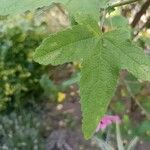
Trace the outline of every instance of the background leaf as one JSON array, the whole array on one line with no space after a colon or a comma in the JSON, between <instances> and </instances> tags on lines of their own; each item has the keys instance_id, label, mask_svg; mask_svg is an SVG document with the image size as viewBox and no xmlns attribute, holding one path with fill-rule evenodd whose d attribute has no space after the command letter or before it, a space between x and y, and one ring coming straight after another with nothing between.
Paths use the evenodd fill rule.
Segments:
<instances>
[{"instance_id":1,"label":"background leaf","mask_svg":"<svg viewBox=\"0 0 150 150\"><path fill-rule=\"evenodd\" d=\"M22 1L14 0L0 0L0 15L8 15L8 14L12 15L22 13L28 10L34 10L38 8L40 8L44 6L48 6L51 5L52 2L59 3L59 2L65 5L69 12L74 15L80 12L88 13L92 15L94 17L98 19L99 13L99 9L102 8L106 7L107 1L108 0L100 0L102 1L96 0L89 1L85 0L80 1L78 0L20 0Z\"/></svg>"},{"instance_id":2,"label":"background leaf","mask_svg":"<svg viewBox=\"0 0 150 150\"><path fill-rule=\"evenodd\" d=\"M112 16L110 19L110 17L106 19L105 24L106 25L113 28L126 27L128 27L129 26L128 21L125 17L117 15L118 16Z\"/></svg>"},{"instance_id":3,"label":"background leaf","mask_svg":"<svg viewBox=\"0 0 150 150\"><path fill-rule=\"evenodd\" d=\"M59 2L56 0L19 0L21 1L15 0L0 0L0 15L6 15L11 14L9 15L22 13L28 10L33 10L40 7L41 9L41 7L50 5L51 3L55 1L55 2Z\"/></svg>"},{"instance_id":4,"label":"background leaf","mask_svg":"<svg viewBox=\"0 0 150 150\"><path fill-rule=\"evenodd\" d=\"M89 14L94 18L97 20L99 19L99 14L100 8L106 8L107 4L108 4L108 0L90 0L92 1L84 0L71 0L67 3L67 7L70 13L74 15L75 14L82 13L80 12L84 13Z\"/></svg>"}]
</instances>

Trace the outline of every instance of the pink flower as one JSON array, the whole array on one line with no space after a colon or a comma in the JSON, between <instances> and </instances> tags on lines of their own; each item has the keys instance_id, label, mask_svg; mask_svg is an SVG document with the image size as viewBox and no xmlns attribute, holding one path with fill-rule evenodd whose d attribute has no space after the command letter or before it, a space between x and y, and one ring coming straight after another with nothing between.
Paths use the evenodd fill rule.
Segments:
<instances>
[{"instance_id":1,"label":"pink flower","mask_svg":"<svg viewBox=\"0 0 150 150\"><path fill-rule=\"evenodd\" d=\"M98 125L96 129L96 133L97 132L101 129L104 130L107 126L112 124L113 123L120 123L121 121L119 117L120 116L110 115L105 115L101 120Z\"/></svg>"}]
</instances>

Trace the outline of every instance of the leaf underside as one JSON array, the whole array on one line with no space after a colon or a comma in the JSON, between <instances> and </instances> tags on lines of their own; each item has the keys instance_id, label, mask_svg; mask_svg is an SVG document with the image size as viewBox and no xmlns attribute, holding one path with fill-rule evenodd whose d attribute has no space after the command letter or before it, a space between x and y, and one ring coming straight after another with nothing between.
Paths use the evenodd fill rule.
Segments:
<instances>
[{"instance_id":1,"label":"leaf underside","mask_svg":"<svg viewBox=\"0 0 150 150\"><path fill-rule=\"evenodd\" d=\"M87 25L77 25L72 28L67 29L59 33L51 35L43 41L41 45L36 50L34 58L38 63L46 65L48 64L57 65L77 60L82 62L81 75L80 86L81 104L83 120L83 131L86 138L90 138L95 131L96 126L100 120L106 112L108 106L112 96L114 95L115 88L117 85L118 76L121 69L126 69L132 73L133 75L142 80L150 80L150 61L148 57L144 54L142 50L129 40L130 36L128 29L122 28L109 32L103 34L95 33L98 25L91 21L92 24L83 22ZM93 30L90 28L94 28Z\"/></svg>"}]
</instances>

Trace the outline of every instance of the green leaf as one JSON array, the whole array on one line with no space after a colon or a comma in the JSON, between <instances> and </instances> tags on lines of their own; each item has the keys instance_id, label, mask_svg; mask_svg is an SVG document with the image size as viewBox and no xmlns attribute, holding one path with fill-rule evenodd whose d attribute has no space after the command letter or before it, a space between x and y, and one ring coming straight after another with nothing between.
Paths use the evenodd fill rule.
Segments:
<instances>
[{"instance_id":1,"label":"green leaf","mask_svg":"<svg viewBox=\"0 0 150 150\"><path fill-rule=\"evenodd\" d=\"M127 18L126 18L122 16L116 15L118 16L114 16L110 18L107 18L105 22L106 25L113 28L124 27L128 27L129 24Z\"/></svg>"},{"instance_id":2,"label":"green leaf","mask_svg":"<svg viewBox=\"0 0 150 150\"><path fill-rule=\"evenodd\" d=\"M33 10L37 8L50 5L51 3L55 1L56 2L58 1L56 0L19 0L21 1L15 0L0 0L0 15L6 15L11 14L9 15L22 13L28 10Z\"/></svg>"},{"instance_id":3,"label":"green leaf","mask_svg":"<svg viewBox=\"0 0 150 150\"><path fill-rule=\"evenodd\" d=\"M98 21L97 21L91 16L89 15L91 14L79 13L75 15L74 18L75 20L78 24L86 26L88 29L94 32L96 32L96 34L100 32L100 27L98 25Z\"/></svg>"},{"instance_id":4,"label":"green leaf","mask_svg":"<svg viewBox=\"0 0 150 150\"><path fill-rule=\"evenodd\" d=\"M42 76L40 80L40 84L43 89L44 90L46 94L56 93L58 90L57 86L51 81L53 80L50 80L48 75L46 74L42 75Z\"/></svg>"},{"instance_id":5,"label":"green leaf","mask_svg":"<svg viewBox=\"0 0 150 150\"><path fill-rule=\"evenodd\" d=\"M86 0L51 0L19 0L21 1L15 0L0 0L0 15L6 15L11 14L9 15L22 13L28 10L35 10L36 8L40 8L44 6L48 6L51 5L52 2L59 3L60 3L64 4L71 14L74 15L79 13L82 12L90 14L94 17L98 19L99 13L100 8L104 8L108 2L108 0L94 0L90 1Z\"/></svg>"},{"instance_id":6,"label":"green leaf","mask_svg":"<svg viewBox=\"0 0 150 150\"><path fill-rule=\"evenodd\" d=\"M150 130L150 121L146 120L148 121L144 121L140 124L138 126L136 129L136 133L141 137L142 136L145 140L147 137L146 136L146 132L149 132ZM149 139L150 138L148 138L148 139Z\"/></svg>"},{"instance_id":7,"label":"green leaf","mask_svg":"<svg viewBox=\"0 0 150 150\"><path fill-rule=\"evenodd\" d=\"M150 80L150 59L144 54L142 50L129 40L130 38L130 33L127 29L121 28L107 33L101 34L94 32L98 32L94 25L90 25L90 28L87 27L89 22L86 24L74 26L72 29L68 29L64 31L48 37L35 52L35 60L42 64L51 64L56 65L72 61L77 61L81 60L82 64L80 86L81 104L83 120L83 131L86 138L90 138L95 131L96 127L103 116L106 112L108 106L112 96L113 96L115 89L117 85L117 80L121 69L126 69L132 73L136 77L143 80ZM93 27L93 30L90 29Z\"/></svg>"},{"instance_id":8,"label":"green leaf","mask_svg":"<svg viewBox=\"0 0 150 150\"><path fill-rule=\"evenodd\" d=\"M71 78L63 82L62 85L64 88L68 87L73 84L78 83L80 81L80 77L81 77L80 73L76 73L72 75Z\"/></svg>"},{"instance_id":9,"label":"green leaf","mask_svg":"<svg viewBox=\"0 0 150 150\"><path fill-rule=\"evenodd\" d=\"M141 83L136 79L138 78L135 78L132 74L128 74L126 78L125 77L125 82L127 86L128 91L132 91L130 92L135 96L136 95L141 91L142 87Z\"/></svg>"},{"instance_id":10,"label":"green leaf","mask_svg":"<svg viewBox=\"0 0 150 150\"><path fill-rule=\"evenodd\" d=\"M69 0L69 1L66 5L70 13L74 15L80 13L90 14L91 16L97 20L99 19L99 16L100 8L106 8L107 4L108 4L108 0Z\"/></svg>"},{"instance_id":11,"label":"green leaf","mask_svg":"<svg viewBox=\"0 0 150 150\"><path fill-rule=\"evenodd\" d=\"M89 138L94 132L96 127L106 111L109 104L110 100L114 93L115 88L117 84L117 80L119 75L119 71L115 64L114 65L112 61L112 64L107 61L103 56L102 52L109 50L102 46L102 40L100 40L90 56L86 59L84 61L82 65L81 77L80 84L81 106L82 110L83 122L83 131L85 135L86 138ZM102 51L100 53L99 49L100 50Z\"/></svg>"},{"instance_id":12,"label":"green leaf","mask_svg":"<svg viewBox=\"0 0 150 150\"><path fill-rule=\"evenodd\" d=\"M98 36L100 34L94 32L93 30L91 31L89 31L86 27L81 25L77 25L64 31L51 35L43 41L41 45L38 47L34 56L34 60L40 63L45 65L49 64L56 65L66 63L66 62L70 62L75 60L79 60L86 55L87 55L92 51L90 51L94 45L95 44L94 39L95 41L94 37ZM90 45L90 46L87 44L88 42Z\"/></svg>"}]
</instances>

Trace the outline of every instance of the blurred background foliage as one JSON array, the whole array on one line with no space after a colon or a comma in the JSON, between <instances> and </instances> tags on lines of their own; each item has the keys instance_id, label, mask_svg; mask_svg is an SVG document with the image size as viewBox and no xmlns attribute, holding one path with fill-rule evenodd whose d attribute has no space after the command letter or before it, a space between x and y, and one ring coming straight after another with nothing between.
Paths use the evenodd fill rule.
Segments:
<instances>
[{"instance_id":1,"label":"blurred background foliage","mask_svg":"<svg viewBox=\"0 0 150 150\"><path fill-rule=\"evenodd\" d=\"M40 43L42 40L46 35L46 25L42 24L40 21L38 25L33 19L33 14L29 13L28 15L21 16L17 16L16 18L3 21L0 22L0 45L1 49L0 54L0 71L1 69L0 78L0 110L5 110L12 107L12 109L26 105L27 103L31 103L33 101L42 94L43 91L41 87L40 88L39 80L41 77L46 68L45 67L33 62L32 58L34 50Z\"/></svg>"},{"instance_id":2,"label":"blurred background foliage","mask_svg":"<svg viewBox=\"0 0 150 150\"><path fill-rule=\"evenodd\" d=\"M24 14L5 18L1 17L0 22L0 149L5 150L52 150L64 148L66 150L89 150L93 149L96 150L100 149L97 143L92 141L85 141L81 132L81 116L79 98L78 84L80 77L80 72L81 64L75 62L56 67L50 66L42 66L34 62L32 58L35 49L48 34L56 32L70 26L68 14L65 10L58 5L42 8L33 13L27 12ZM108 114L118 114L122 120L120 128L125 146L134 136L139 136L140 140L136 149L139 150L148 150L150 145L150 83L146 82L142 83L124 70L120 73L120 77L117 89L108 110ZM129 27L130 24L132 39L139 44L138 45L144 49L145 53L150 54L150 21L149 23L150 10L147 8L143 14L139 13L147 1L145 0L131 5L124 6L115 10L111 15L107 17L104 23L104 30L107 31L120 27ZM105 141L113 143L114 139L114 125L102 133L94 136L100 137ZM138 13L139 19L137 23L133 23Z\"/></svg>"},{"instance_id":3,"label":"blurred background foliage","mask_svg":"<svg viewBox=\"0 0 150 150\"><path fill-rule=\"evenodd\" d=\"M33 150L42 149L40 150L44 149L44 143L42 136L41 138L42 132L42 123L40 119L41 118L38 118L36 114L31 112L32 113L26 114L28 113L24 111L23 110L21 114L20 114L13 112L8 115L0 116L0 149L6 149L10 150L17 149L15 150L24 149Z\"/></svg>"}]
</instances>

